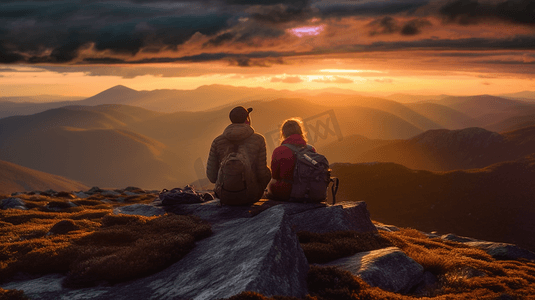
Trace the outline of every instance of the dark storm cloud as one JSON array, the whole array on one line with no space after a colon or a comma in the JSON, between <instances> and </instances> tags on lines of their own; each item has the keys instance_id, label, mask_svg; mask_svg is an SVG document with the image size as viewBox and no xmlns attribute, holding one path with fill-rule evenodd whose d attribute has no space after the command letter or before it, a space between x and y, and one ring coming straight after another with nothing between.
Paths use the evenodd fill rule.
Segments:
<instances>
[{"instance_id":1,"label":"dark storm cloud","mask_svg":"<svg viewBox=\"0 0 535 300\"><path fill-rule=\"evenodd\" d=\"M198 3L183 2L186 6L180 6L173 11L157 5L141 6L126 2L108 2L104 3L90 1L72 2L52 1L50 2L29 2L0 4L0 63L12 63L22 61L33 63L45 62L56 63L64 63L72 61L77 58L80 51L91 44L99 51L108 50L117 54L134 55L145 47L156 52L175 49L191 38L197 32L210 36L228 28L232 15L213 12L204 12Z\"/></svg>"},{"instance_id":2,"label":"dark storm cloud","mask_svg":"<svg viewBox=\"0 0 535 300\"><path fill-rule=\"evenodd\" d=\"M387 16L373 21L368 24L368 26L373 28L374 29L370 30L369 35L372 36L382 34L391 34L396 32L399 30L399 26L396 20L389 16Z\"/></svg>"},{"instance_id":3,"label":"dark storm cloud","mask_svg":"<svg viewBox=\"0 0 535 300\"><path fill-rule=\"evenodd\" d=\"M428 20L424 19L413 19L404 24L400 32L403 35L416 35L420 33L422 28L427 27L433 25Z\"/></svg>"},{"instance_id":4,"label":"dark storm cloud","mask_svg":"<svg viewBox=\"0 0 535 300\"><path fill-rule=\"evenodd\" d=\"M433 25L426 19L413 19L406 22L402 24L394 18L390 16L387 16L380 18L373 21L368 24L368 27L370 27L369 35L372 36L399 33L407 36L412 35L416 35L420 33L422 28Z\"/></svg>"},{"instance_id":5,"label":"dark storm cloud","mask_svg":"<svg viewBox=\"0 0 535 300\"><path fill-rule=\"evenodd\" d=\"M218 35L212 38L202 45L205 47L215 47L220 46L226 43L233 42L238 42L247 44L252 47L262 47L261 43L257 43L256 39L260 38L261 39L277 38L285 34L284 30L263 26L256 24L250 24L247 26L236 29L231 32L226 32Z\"/></svg>"},{"instance_id":6,"label":"dark storm cloud","mask_svg":"<svg viewBox=\"0 0 535 300\"><path fill-rule=\"evenodd\" d=\"M535 1L531 0L509 0L497 2L470 0L457 0L449 2L440 8L440 14L444 17L446 22L453 22L465 25L476 24L482 20L489 19L495 19L518 24L535 25Z\"/></svg>"},{"instance_id":7,"label":"dark storm cloud","mask_svg":"<svg viewBox=\"0 0 535 300\"><path fill-rule=\"evenodd\" d=\"M268 66L287 56L384 50L417 49L459 49L463 50L480 49L535 49L533 37L518 37L510 39L474 39L448 40L434 39L406 42L383 42L366 45L341 45L339 49L327 48L299 51L299 45L294 46L295 52L257 52L268 44L274 48L278 45L276 39L286 35L288 28L309 24L312 17L335 23L337 19L348 16L359 20L376 19L369 24L370 34L378 39L383 35L416 36L432 26L430 22L437 14L447 22L470 24L486 18L498 19L513 23L534 25L535 2L526 0L481 1L469 0L390 0L386 1L354 0L162 0L158 1L140 0L119 0L115 1L89 0L28 1L0 0L0 63L55 63L100 64L188 62L199 62L225 60L234 65L246 67L255 66ZM239 53L233 53L234 49L240 49ZM151 54L160 54L157 59Z\"/></svg>"},{"instance_id":8,"label":"dark storm cloud","mask_svg":"<svg viewBox=\"0 0 535 300\"><path fill-rule=\"evenodd\" d=\"M178 67L166 68L139 67L133 68L118 68L111 66L59 66L56 65L52 66L36 66L36 68L41 68L41 69L63 74L75 72L82 72L90 76L119 76L126 79L134 78L139 76L150 75L161 77L171 77L194 76L199 76L205 74L203 71L196 70L189 68L182 68Z\"/></svg>"},{"instance_id":9,"label":"dark storm cloud","mask_svg":"<svg viewBox=\"0 0 535 300\"><path fill-rule=\"evenodd\" d=\"M346 1L342 3L338 3L329 1L322 1L314 5L314 7L318 8L322 16L327 17L363 16L371 16L392 15L402 13L406 13L410 14L414 12L419 8L424 6L431 2L430 0L406 0L402 1Z\"/></svg>"},{"instance_id":10,"label":"dark storm cloud","mask_svg":"<svg viewBox=\"0 0 535 300\"><path fill-rule=\"evenodd\" d=\"M312 11L308 5L304 5L308 3L297 3L300 5L294 5L282 4L266 6L256 6L249 9L248 12L250 12L253 19L260 22L270 23L274 24L281 23L286 23L291 21L295 21L306 20L312 16Z\"/></svg>"}]
</instances>

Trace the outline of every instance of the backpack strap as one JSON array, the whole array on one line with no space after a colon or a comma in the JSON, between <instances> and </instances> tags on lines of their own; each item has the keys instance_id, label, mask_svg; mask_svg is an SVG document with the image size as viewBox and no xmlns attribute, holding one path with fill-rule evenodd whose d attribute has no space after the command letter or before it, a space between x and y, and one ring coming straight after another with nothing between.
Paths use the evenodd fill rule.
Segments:
<instances>
[{"instance_id":1,"label":"backpack strap","mask_svg":"<svg viewBox=\"0 0 535 300\"><path fill-rule=\"evenodd\" d=\"M335 205L336 201L336 195L339 185L339 179L336 177L331 177L330 180L332 183L331 190L333 201L332 205Z\"/></svg>"},{"instance_id":2,"label":"backpack strap","mask_svg":"<svg viewBox=\"0 0 535 300\"><path fill-rule=\"evenodd\" d=\"M285 146L294 152L294 154L299 151L299 149L306 147L310 149L312 149L312 146L307 144L306 146L302 147L296 146L298 145L288 144L282 144L282 146Z\"/></svg>"}]
</instances>

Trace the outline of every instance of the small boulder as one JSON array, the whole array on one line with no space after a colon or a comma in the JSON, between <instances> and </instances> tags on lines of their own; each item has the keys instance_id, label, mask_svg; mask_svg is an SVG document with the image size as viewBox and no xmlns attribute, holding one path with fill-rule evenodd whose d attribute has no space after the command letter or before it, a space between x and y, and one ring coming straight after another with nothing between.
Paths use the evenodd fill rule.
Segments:
<instances>
[{"instance_id":1,"label":"small boulder","mask_svg":"<svg viewBox=\"0 0 535 300\"><path fill-rule=\"evenodd\" d=\"M382 231L391 232L395 232L401 230L397 227L392 225L388 225L381 223L377 223L379 222L375 223L375 228L376 226L377 230Z\"/></svg>"},{"instance_id":2,"label":"small boulder","mask_svg":"<svg viewBox=\"0 0 535 300\"><path fill-rule=\"evenodd\" d=\"M86 193L79 191L81 192L73 192L73 193L77 198L84 199L90 197L90 195Z\"/></svg>"},{"instance_id":3,"label":"small boulder","mask_svg":"<svg viewBox=\"0 0 535 300\"><path fill-rule=\"evenodd\" d=\"M78 230L81 228L75 224L74 221L70 220L62 220L54 225L47 234L47 235L58 234L65 234L71 231Z\"/></svg>"},{"instance_id":4,"label":"small boulder","mask_svg":"<svg viewBox=\"0 0 535 300\"><path fill-rule=\"evenodd\" d=\"M446 234L439 237L444 240L458 242L462 243L469 242L475 242L480 240L468 237L464 237L449 233L450 234Z\"/></svg>"},{"instance_id":5,"label":"small boulder","mask_svg":"<svg viewBox=\"0 0 535 300\"><path fill-rule=\"evenodd\" d=\"M519 247L513 244L479 241L472 242L466 242L465 244L470 246L479 248L485 251L494 258L500 260L512 260L525 259L535 261L535 253L525 249Z\"/></svg>"},{"instance_id":6,"label":"small boulder","mask_svg":"<svg viewBox=\"0 0 535 300\"><path fill-rule=\"evenodd\" d=\"M390 247L382 249L358 253L352 256L337 260L323 265L333 266L337 266L361 278L371 286L380 288L387 291L399 293L406 293L422 281L424 271L423 267L396 247Z\"/></svg>"},{"instance_id":7,"label":"small boulder","mask_svg":"<svg viewBox=\"0 0 535 300\"><path fill-rule=\"evenodd\" d=\"M103 190L98 187L94 186L96 187L92 187L90 190L89 189L86 193L90 195L97 193L103 192Z\"/></svg>"},{"instance_id":8,"label":"small boulder","mask_svg":"<svg viewBox=\"0 0 535 300\"><path fill-rule=\"evenodd\" d=\"M126 191L137 194L142 194L146 192L142 189L137 187L130 186L124 189L125 193Z\"/></svg>"},{"instance_id":9,"label":"small boulder","mask_svg":"<svg viewBox=\"0 0 535 300\"><path fill-rule=\"evenodd\" d=\"M58 192L55 196L60 198L75 199L76 197L75 195L71 193L65 192L61 191L63 192Z\"/></svg>"},{"instance_id":10,"label":"small boulder","mask_svg":"<svg viewBox=\"0 0 535 300\"><path fill-rule=\"evenodd\" d=\"M76 207L77 205L69 201L51 201L44 207L47 209L53 211L60 211L64 209L67 209L72 207Z\"/></svg>"},{"instance_id":11,"label":"small boulder","mask_svg":"<svg viewBox=\"0 0 535 300\"><path fill-rule=\"evenodd\" d=\"M26 204L22 199L13 197L8 198L4 199L0 202L0 208L3 209L12 209L27 210Z\"/></svg>"},{"instance_id":12,"label":"small boulder","mask_svg":"<svg viewBox=\"0 0 535 300\"><path fill-rule=\"evenodd\" d=\"M100 193L100 194L104 196L119 196L122 194L120 193L115 191L109 190L105 190Z\"/></svg>"}]
</instances>

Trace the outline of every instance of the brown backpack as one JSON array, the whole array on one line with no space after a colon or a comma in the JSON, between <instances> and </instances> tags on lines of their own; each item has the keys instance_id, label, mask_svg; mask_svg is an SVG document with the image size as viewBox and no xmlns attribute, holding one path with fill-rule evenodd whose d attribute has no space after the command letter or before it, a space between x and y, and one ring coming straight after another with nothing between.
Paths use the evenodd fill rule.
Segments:
<instances>
[{"instance_id":1,"label":"brown backpack","mask_svg":"<svg viewBox=\"0 0 535 300\"><path fill-rule=\"evenodd\" d=\"M235 151L230 152L222 161L218 172L218 176L215 185L215 191L219 198L222 205L245 205L254 203L260 199L261 195L258 195L258 185L256 177L252 169L252 166L246 150L242 145L235 145Z\"/></svg>"}]
</instances>

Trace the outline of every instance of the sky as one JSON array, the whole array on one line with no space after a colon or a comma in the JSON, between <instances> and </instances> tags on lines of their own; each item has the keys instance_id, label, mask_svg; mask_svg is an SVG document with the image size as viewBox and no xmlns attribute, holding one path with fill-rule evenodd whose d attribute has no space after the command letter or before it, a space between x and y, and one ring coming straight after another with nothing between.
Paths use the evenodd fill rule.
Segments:
<instances>
[{"instance_id":1,"label":"sky","mask_svg":"<svg viewBox=\"0 0 535 300\"><path fill-rule=\"evenodd\" d=\"M203 85L214 84L294 90L305 89L339 88L384 95L397 93L466 95L511 93L535 89L535 0L371 0L181 0L153 1L145 0L101 1L91 0L41 1L0 0L0 97L39 95L90 96L119 84L138 90L171 89L193 89Z\"/></svg>"}]
</instances>

